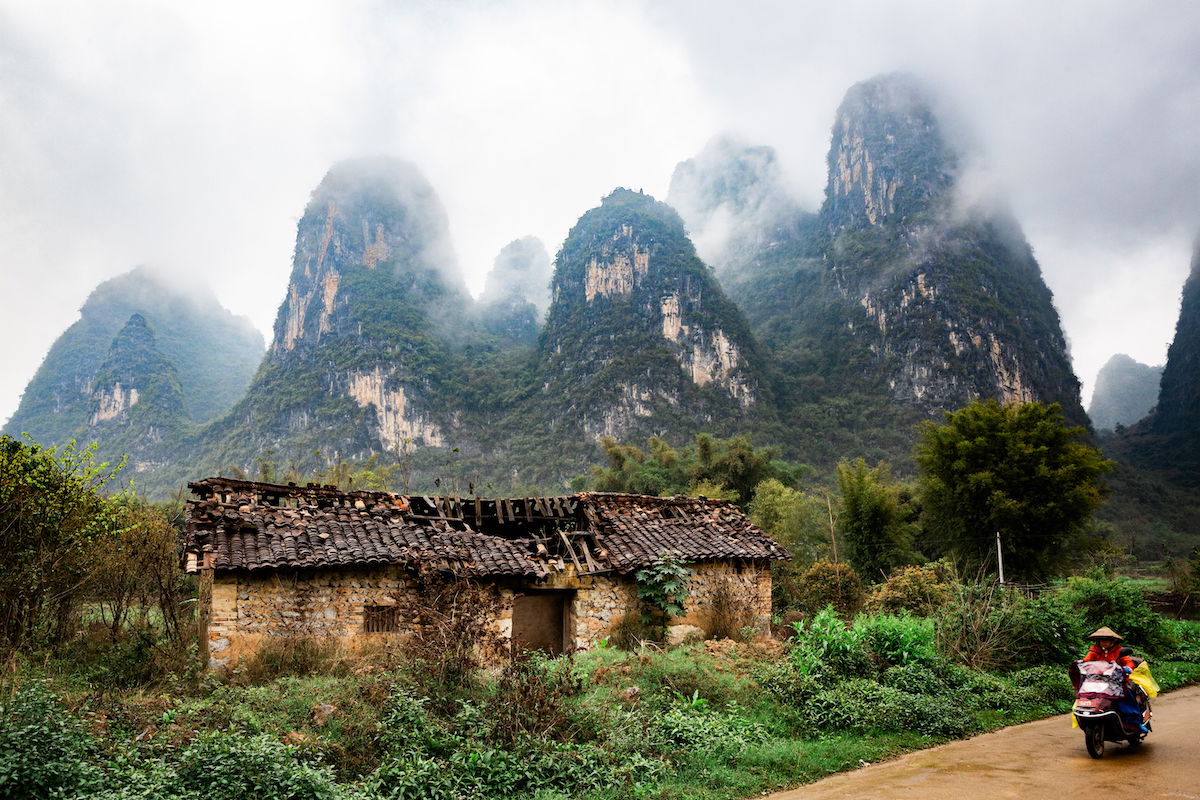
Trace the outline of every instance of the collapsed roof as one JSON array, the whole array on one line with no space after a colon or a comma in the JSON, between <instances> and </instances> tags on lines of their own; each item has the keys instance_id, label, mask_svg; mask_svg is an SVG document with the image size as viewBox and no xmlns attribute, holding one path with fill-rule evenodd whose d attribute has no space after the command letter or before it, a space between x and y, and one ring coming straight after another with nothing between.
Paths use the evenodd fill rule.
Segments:
<instances>
[{"instance_id":1,"label":"collapsed roof","mask_svg":"<svg viewBox=\"0 0 1200 800\"><path fill-rule=\"evenodd\" d=\"M325 485L278 485L222 478L208 478L188 485L196 496L187 506L184 553L189 573L208 568L218 571L354 567L382 565L438 569L466 577L521 577L539 579L573 565L577 574L628 573L649 565L663 552L676 552L685 562L787 559L788 553L749 521L739 509L727 500L683 497L665 498L590 492L566 496L509 498L436 497L365 491L343 492Z\"/></svg>"}]
</instances>

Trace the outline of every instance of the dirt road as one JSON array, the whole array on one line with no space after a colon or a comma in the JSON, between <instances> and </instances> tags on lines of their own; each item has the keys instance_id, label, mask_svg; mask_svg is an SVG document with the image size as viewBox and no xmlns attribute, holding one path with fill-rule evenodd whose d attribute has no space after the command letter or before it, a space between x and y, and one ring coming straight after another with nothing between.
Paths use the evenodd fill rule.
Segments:
<instances>
[{"instance_id":1,"label":"dirt road","mask_svg":"<svg viewBox=\"0 0 1200 800\"><path fill-rule=\"evenodd\" d=\"M972 797L1070 800L1093 795L1102 788L1105 796L1131 796L1139 800L1200 798L1200 686L1161 695L1154 703L1153 734L1137 749L1108 742L1103 760L1088 757L1081 732L1072 728L1067 715L1005 729L835 776L791 791L770 795L766 800L850 800L882 798L920 798L924 800L967 800Z\"/></svg>"}]
</instances>

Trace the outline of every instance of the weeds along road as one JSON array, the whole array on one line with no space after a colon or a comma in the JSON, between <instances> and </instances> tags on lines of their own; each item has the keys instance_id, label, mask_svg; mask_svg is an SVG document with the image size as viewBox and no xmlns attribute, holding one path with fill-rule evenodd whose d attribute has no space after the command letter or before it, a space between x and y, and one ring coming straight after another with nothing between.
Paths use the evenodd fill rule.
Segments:
<instances>
[{"instance_id":1,"label":"weeds along road","mask_svg":"<svg viewBox=\"0 0 1200 800\"><path fill-rule=\"evenodd\" d=\"M1154 702L1153 732L1139 748L1108 742L1104 758L1096 761L1088 756L1081 731L1072 728L1067 715L1000 730L845 773L790 791L770 795L766 800L849 800L904 797L925 800L964 800L972 797L1038 799L1094 796L1095 791L1145 800L1156 798L1200 798L1200 686L1160 695Z\"/></svg>"}]
</instances>

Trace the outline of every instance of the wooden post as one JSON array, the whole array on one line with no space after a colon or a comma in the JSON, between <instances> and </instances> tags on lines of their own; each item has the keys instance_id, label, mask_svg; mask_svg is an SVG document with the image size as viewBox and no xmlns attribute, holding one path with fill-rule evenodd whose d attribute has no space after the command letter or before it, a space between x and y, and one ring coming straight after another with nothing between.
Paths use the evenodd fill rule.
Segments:
<instances>
[{"instance_id":1,"label":"wooden post","mask_svg":"<svg viewBox=\"0 0 1200 800\"><path fill-rule=\"evenodd\" d=\"M197 608L197 627L198 643L197 652L201 670L206 672L209 668L210 655L209 628L212 611L213 564L213 556L212 551L202 553L200 563Z\"/></svg>"}]
</instances>

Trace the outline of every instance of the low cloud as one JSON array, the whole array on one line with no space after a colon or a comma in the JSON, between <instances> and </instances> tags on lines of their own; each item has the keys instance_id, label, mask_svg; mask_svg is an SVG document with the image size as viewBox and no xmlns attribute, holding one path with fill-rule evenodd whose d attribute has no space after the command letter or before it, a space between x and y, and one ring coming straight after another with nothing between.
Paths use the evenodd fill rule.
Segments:
<instances>
[{"instance_id":1,"label":"low cloud","mask_svg":"<svg viewBox=\"0 0 1200 800\"><path fill-rule=\"evenodd\" d=\"M0 0L0 239L6 243L6 268L0 272L0 334L12 343L0 382L0 419L7 417L52 340L70 324L87 293L99 282L147 261L208 282L226 306L268 333L285 288L297 222L309 194L335 160L381 153L414 161L446 206L454 247L469 286L478 293L496 252L518 236L536 235L553 254L576 218L618 184L665 197L672 170L721 130L739 130L749 142L775 146L783 178L804 208L821 204L833 112L849 85L882 72L912 70L944 90L976 134L993 182L1003 189L1035 249L1064 318L1080 377L1086 384L1113 351L1158 364L1166 354L1161 328L1172 329L1194 234L1200 226L1200 147L1200 6L1179 2L1003 2L950 5L940 2L804 4L625 0L563 4L540 0L443 4L297 0L286 9L241 6Z\"/></svg>"}]
</instances>

